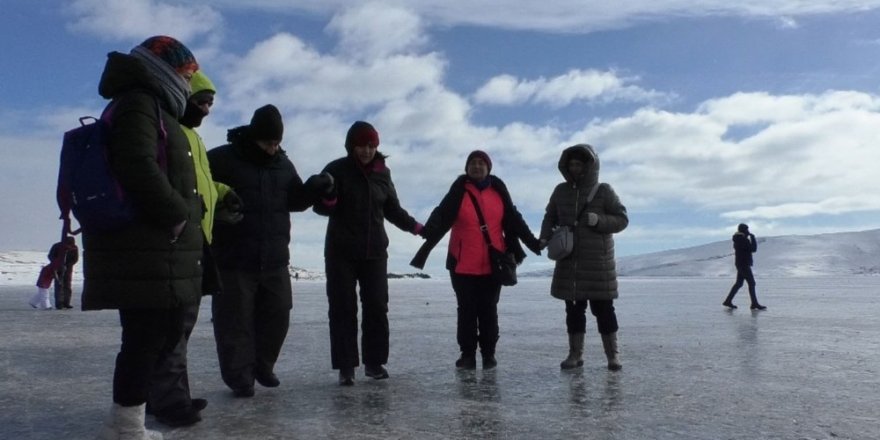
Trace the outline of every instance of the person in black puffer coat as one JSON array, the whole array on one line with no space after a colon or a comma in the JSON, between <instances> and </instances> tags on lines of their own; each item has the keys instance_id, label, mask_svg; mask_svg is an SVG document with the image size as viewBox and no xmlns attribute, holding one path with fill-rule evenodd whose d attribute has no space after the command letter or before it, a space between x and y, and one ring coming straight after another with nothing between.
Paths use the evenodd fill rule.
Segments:
<instances>
[{"instance_id":1,"label":"person in black puffer coat","mask_svg":"<svg viewBox=\"0 0 880 440\"><path fill-rule=\"evenodd\" d=\"M228 137L229 144L215 148L207 153L213 180L230 186L240 198L243 218L235 224L219 222L214 226L212 249L220 279L221 290L214 295L212 306L214 330L222 379L238 398L254 396L254 380L266 387L275 387L281 384L273 370L287 333L292 302L292 293L289 270L290 212L307 210L322 193L333 189L329 176L313 176L304 184L284 150L280 148L283 132L282 116L274 105L266 105L256 110L250 124L229 130ZM220 206L218 213L227 210Z\"/></svg>"},{"instance_id":2,"label":"person in black puffer coat","mask_svg":"<svg viewBox=\"0 0 880 440\"><path fill-rule=\"evenodd\" d=\"M122 344L116 359L113 383L113 406L100 434L100 439L135 438L162 438L160 433L144 429L144 417L150 379L157 361L172 349L183 333L183 311L200 297L203 236L200 226L202 207L196 191L196 180L188 141L177 120L183 113L190 90L187 80L199 69L195 57L183 44L171 37L156 36L147 39L128 54L110 52L99 86L100 96L112 100L107 155L110 168L138 212L135 219L123 228L111 232L83 231L84 280L82 306L84 310L118 309L122 331ZM160 166L158 141L164 143L165 167Z\"/></svg>"},{"instance_id":3,"label":"person in black puffer coat","mask_svg":"<svg viewBox=\"0 0 880 440\"><path fill-rule=\"evenodd\" d=\"M389 170L385 165L386 156L378 152L379 138L376 129L368 122L358 121L349 128L345 142L347 156L333 161L324 168L324 172L332 175L335 183L335 197L329 197L314 206L314 212L329 217L325 241L325 264L330 327L332 368L339 370L340 385L353 385L354 369L359 365L358 344L357 289L359 285L362 306L363 354L366 375L375 379L384 379L389 376L383 365L387 363L389 351L387 255L388 238L384 225L386 219L402 230L417 234L423 227L401 207Z\"/></svg>"},{"instance_id":4,"label":"person in black puffer coat","mask_svg":"<svg viewBox=\"0 0 880 440\"><path fill-rule=\"evenodd\" d=\"M586 318L585 311L589 307L596 320L606 356L608 370L621 370L617 336L618 324L613 302L618 296L618 288L613 235L625 229L629 222L626 209L611 186L598 180L600 165L598 156L591 145L579 144L564 149L556 166L565 179L555 187L546 208L540 236L541 240L549 240L555 228L561 225L574 225L574 248L571 254L556 262L551 285L551 296L565 301L567 331L569 339L569 356L559 365L563 370L582 366Z\"/></svg>"},{"instance_id":5,"label":"person in black puffer coat","mask_svg":"<svg viewBox=\"0 0 880 440\"><path fill-rule=\"evenodd\" d=\"M751 303L750 308L753 310L764 310L767 308L758 302L756 295L756 282L752 271L753 259L753 255L757 250L757 241L754 235L749 230L748 224L740 223L737 232L732 237L732 241L735 252L735 265L737 272L737 277L735 283L731 288L728 295L722 305L732 309L738 308L732 302L733 298L742 286L744 282L747 282Z\"/></svg>"}]
</instances>

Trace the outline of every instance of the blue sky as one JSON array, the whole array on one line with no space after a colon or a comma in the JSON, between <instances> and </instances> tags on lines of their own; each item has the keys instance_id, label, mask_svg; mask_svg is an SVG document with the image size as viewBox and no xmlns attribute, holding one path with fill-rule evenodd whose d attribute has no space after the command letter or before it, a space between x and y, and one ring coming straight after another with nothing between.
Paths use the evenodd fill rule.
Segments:
<instances>
[{"instance_id":1,"label":"blue sky","mask_svg":"<svg viewBox=\"0 0 880 440\"><path fill-rule=\"evenodd\" d=\"M371 121L378 128L403 206L423 222L464 166L465 155L475 147L488 151L494 162L493 173L505 180L532 229L537 233L548 196L560 178L556 165L561 149L580 142L595 145L601 160L600 180L612 184L630 213L630 227L616 237L618 255L632 255L728 239L738 222L748 222L757 235L811 234L880 228L877 163L880 120L880 0L845 1L758 0L738 2L703 0L605 2L588 0L505 1L443 0L363 2L336 0L187 1L119 0L5 1L0 30L5 46L0 85L0 195L7 204L0 219L0 250L48 249L60 230L54 194L60 136L82 116L98 114L104 105L96 88L108 51L126 52L150 35L168 34L184 41L219 88L214 110L200 130L209 148L223 144L227 129L247 122L255 108L270 102L282 109L286 128L283 145L304 178L343 154L344 131L356 119ZM308 212L293 214L293 265L321 269L325 219ZM421 239L397 231L391 225L390 271L404 272ZM434 251L426 269L443 274L443 246ZM526 260L527 270L550 267L551 261L533 256Z\"/></svg>"}]
</instances>

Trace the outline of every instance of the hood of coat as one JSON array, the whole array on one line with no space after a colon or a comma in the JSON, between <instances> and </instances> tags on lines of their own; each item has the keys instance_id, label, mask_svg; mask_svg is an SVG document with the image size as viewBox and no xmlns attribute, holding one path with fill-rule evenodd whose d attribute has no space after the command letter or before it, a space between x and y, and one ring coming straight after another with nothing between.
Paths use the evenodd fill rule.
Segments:
<instances>
[{"instance_id":1,"label":"hood of coat","mask_svg":"<svg viewBox=\"0 0 880 440\"><path fill-rule=\"evenodd\" d=\"M98 90L100 95L106 99L112 99L122 94L136 89L145 90L161 99L165 95L159 82L138 59L130 55L117 52L110 52L100 80ZM170 108L169 103L165 103L163 107Z\"/></svg>"},{"instance_id":2,"label":"hood of coat","mask_svg":"<svg viewBox=\"0 0 880 440\"><path fill-rule=\"evenodd\" d=\"M558 169L567 182L591 186L597 184L600 165L599 158L592 146L587 144L578 144L567 148L562 152L558 163ZM569 160L573 158L582 159L585 163L585 170L582 176L578 180L569 173L567 165Z\"/></svg>"}]
</instances>

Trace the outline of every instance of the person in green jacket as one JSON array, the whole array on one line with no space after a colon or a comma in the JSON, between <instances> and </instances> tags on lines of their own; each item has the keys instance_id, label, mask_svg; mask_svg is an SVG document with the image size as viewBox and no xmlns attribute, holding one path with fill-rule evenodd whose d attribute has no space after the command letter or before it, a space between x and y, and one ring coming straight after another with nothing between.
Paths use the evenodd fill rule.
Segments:
<instances>
[{"instance_id":1,"label":"person in green jacket","mask_svg":"<svg viewBox=\"0 0 880 440\"><path fill-rule=\"evenodd\" d=\"M204 215L200 221L204 239L202 293L209 296L219 289L216 270L210 250L216 207L220 205L222 213L219 217L220 221L234 222L241 219L241 200L227 185L213 181L207 157L205 144L195 129L210 112L216 92L216 87L202 71L195 72L190 81L192 92L180 121L181 127L189 142L195 173L198 193L204 205ZM207 400L202 398L192 399L189 386L186 357L188 341L198 318L200 301L186 307L184 318L184 331L175 347L157 366L151 381L147 412L155 415L157 421L172 427L191 425L201 420L200 411L207 406Z\"/></svg>"}]
</instances>

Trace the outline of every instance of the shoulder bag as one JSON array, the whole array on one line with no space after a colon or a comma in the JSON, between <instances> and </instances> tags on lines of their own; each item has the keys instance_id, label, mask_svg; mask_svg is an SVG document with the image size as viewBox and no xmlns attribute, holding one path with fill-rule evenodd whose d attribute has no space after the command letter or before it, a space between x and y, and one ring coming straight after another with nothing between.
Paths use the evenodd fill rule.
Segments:
<instances>
[{"instance_id":1,"label":"shoulder bag","mask_svg":"<svg viewBox=\"0 0 880 440\"><path fill-rule=\"evenodd\" d=\"M560 225L553 229L553 234L547 243L547 254L550 259L556 261L561 260L570 255L574 247L574 231L578 224L581 215L595 196L599 186L598 182L591 190L589 194L586 202L582 208L577 212L573 225Z\"/></svg>"}]
</instances>

